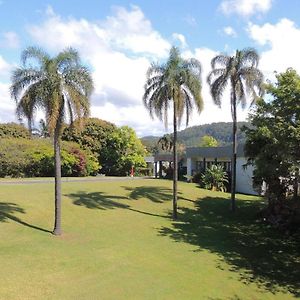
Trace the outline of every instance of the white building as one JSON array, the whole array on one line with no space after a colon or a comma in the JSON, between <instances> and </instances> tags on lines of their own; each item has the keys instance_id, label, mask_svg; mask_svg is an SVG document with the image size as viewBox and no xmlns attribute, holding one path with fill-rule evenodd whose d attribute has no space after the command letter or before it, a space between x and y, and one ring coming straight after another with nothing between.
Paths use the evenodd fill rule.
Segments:
<instances>
[{"instance_id":1,"label":"white building","mask_svg":"<svg viewBox=\"0 0 300 300\"><path fill-rule=\"evenodd\" d=\"M225 146L223 147L191 147L186 149L186 157L187 175L191 176L195 174L195 173L204 172L206 168L216 163L220 164L224 166L224 170L231 172L231 168L232 146ZM253 166L244 167L247 161L247 159L244 154L244 145L239 145L237 150L236 183L236 190L238 193L251 194L258 194L253 188L252 184L253 170Z\"/></svg>"}]
</instances>

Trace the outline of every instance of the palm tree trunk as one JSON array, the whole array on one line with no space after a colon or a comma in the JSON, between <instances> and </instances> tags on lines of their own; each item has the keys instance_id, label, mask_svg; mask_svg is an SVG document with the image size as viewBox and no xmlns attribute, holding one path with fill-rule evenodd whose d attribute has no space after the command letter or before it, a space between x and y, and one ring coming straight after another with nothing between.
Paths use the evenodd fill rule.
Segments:
<instances>
[{"instance_id":1,"label":"palm tree trunk","mask_svg":"<svg viewBox=\"0 0 300 300\"><path fill-rule=\"evenodd\" d=\"M177 101L173 100L174 105L173 126L173 219L176 220L177 218L177 189L178 171L178 161L176 145L177 143L177 115L176 102Z\"/></svg>"},{"instance_id":2,"label":"palm tree trunk","mask_svg":"<svg viewBox=\"0 0 300 300\"><path fill-rule=\"evenodd\" d=\"M62 231L61 230L61 160L60 145L59 128L55 128L54 139L54 144L55 164L55 220L53 234L56 235L61 235Z\"/></svg>"},{"instance_id":3,"label":"palm tree trunk","mask_svg":"<svg viewBox=\"0 0 300 300\"><path fill-rule=\"evenodd\" d=\"M236 189L236 169L237 149L237 116L236 107L236 96L234 92L233 93L232 109L233 125L233 143L232 162L231 182L231 211L235 212L236 208L236 201L235 197Z\"/></svg>"}]
</instances>

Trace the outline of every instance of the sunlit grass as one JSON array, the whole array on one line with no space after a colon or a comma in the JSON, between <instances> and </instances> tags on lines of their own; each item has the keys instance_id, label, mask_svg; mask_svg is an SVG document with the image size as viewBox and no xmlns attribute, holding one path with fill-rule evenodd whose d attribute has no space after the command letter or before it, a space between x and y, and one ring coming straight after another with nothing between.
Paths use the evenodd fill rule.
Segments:
<instances>
[{"instance_id":1,"label":"sunlit grass","mask_svg":"<svg viewBox=\"0 0 300 300\"><path fill-rule=\"evenodd\" d=\"M53 184L0 185L0 262L1 268L0 299L294 299L299 293L299 254L296 242L290 239L285 240L257 220L257 213L262 204L258 198L249 196L238 196L238 212L233 216L229 211L229 194L201 190L195 184L179 183L179 220L175 223L171 218L172 185L170 181L158 180L130 180L126 181L96 182L63 182L63 235L59 237L52 236L49 232L53 227Z\"/></svg>"}]
</instances>

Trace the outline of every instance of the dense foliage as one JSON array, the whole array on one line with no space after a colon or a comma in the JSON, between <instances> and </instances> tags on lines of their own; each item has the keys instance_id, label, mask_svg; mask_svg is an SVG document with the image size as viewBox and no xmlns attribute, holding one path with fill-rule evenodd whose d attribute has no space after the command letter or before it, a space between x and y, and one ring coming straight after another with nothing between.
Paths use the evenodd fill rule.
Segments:
<instances>
[{"instance_id":1,"label":"dense foliage","mask_svg":"<svg viewBox=\"0 0 300 300\"><path fill-rule=\"evenodd\" d=\"M64 140L77 142L83 149L89 149L97 158L102 167L101 172L107 175L128 175L132 166L136 169L142 168L146 166L144 159L146 152L141 142L137 137L133 129L126 126L118 128L113 124L96 118L89 118L86 122L82 129L73 126L65 128L62 138Z\"/></svg>"},{"instance_id":2,"label":"dense foliage","mask_svg":"<svg viewBox=\"0 0 300 300\"><path fill-rule=\"evenodd\" d=\"M226 185L228 182L228 176L221 165L212 165L211 167L206 169L204 174L201 175L201 184L205 189L209 189L215 191L220 191L225 192L226 190Z\"/></svg>"},{"instance_id":3,"label":"dense foliage","mask_svg":"<svg viewBox=\"0 0 300 300\"><path fill-rule=\"evenodd\" d=\"M4 123L0 124L0 138L11 138L9 137L16 138L29 138L30 136L30 134L28 130L25 126L15 123Z\"/></svg>"},{"instance_id":4,"label":"dense foliage","mask_svg":"<svg viewBox=\"0 0 300 300\"><path fill-rule=\"evenodd\" d=\"M199 146L202 147L217 147L219 146L219 142L213 137L208 135L204 135L200 140Z\"/></svg>"},{"instance_id":5,"label":"dense foliage","mask_svg":"<svg viewBox=\"0 0 300 300\"><path fill-rule=\"evenodd\" d=\"M254 183L260 187L264 180L266 184L266 194L271 212L287 211L287 215L282 219L290 218L289 223L293 223L295 221L288 211L294 206L293 215L296 209L300 210L300 204L296 207L293 202L289 205L288 199L298 199L300 158L300 76L292 69L288 69L287 72L276 75L277 82L266 86L267 93L271 96L271 100L266 101L262 99L258 102L256 108L250 116L251 122L255 128L246 130L247 138L246 153L250 158L248 162L254 164ZM298 211L298 219L300 216L300 211Z\"/></svg>"},{"instance_id":6,"label":"dense foliage","mask_svg":"<svg viewBox=\"0 0 300 300\"><path fill-rule=\"evenodd\" d=\"M97 157L100 164L103 164L103 161L105 161L105 157L103 149L107 148L110 137L117 129L115 125L109 122L96 118L90 118L85 121L84 126L74 126L75 124L71 126L65 128L62 135L62 139L66 141L72 141L77 143L84 149L88 149Z\"/></svg>"},{"instance_id":7,"label":"dense foliage","mask_svg":"<svg viewBox=\"0 0 300 300\"><path fill-rule=\"evenodd\" d=\"M131 128L127 126L123 126L116 129L109 137L107 142L107 146L102 150L102 172L108 175L116 175L123 176L128 175L132 167L136 170L146 167L146 164L144 158L146 152L143 145L136 135L135 131Z\"/></svg>"},{"instance_id":8,"label":"dense foliage","mask_svg":"<svg viewBox=\"0 0 300 300\"><path fill-rule=\"evenodd\" d=\"M54 176L54 152L52 142L48 139L1 138L0 141L0 177L10 176L11 177L45 177ZM76 143L64 142L62 145L61 157L62 155L62 176L85 176L98 174L99 165L95 157L90 153L81 149Z\"/></svg>"}]
</instances>

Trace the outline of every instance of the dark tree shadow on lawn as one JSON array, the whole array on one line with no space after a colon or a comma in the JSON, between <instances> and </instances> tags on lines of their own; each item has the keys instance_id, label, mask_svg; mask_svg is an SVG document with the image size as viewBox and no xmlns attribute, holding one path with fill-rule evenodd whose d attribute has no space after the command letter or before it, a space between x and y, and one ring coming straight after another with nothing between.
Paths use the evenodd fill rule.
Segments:
<instances>
[{"instance_id":1,"label":"dark tree shadow on lawn","mask_svg":"<svg viewBox=\"0 0 300 300\"><path fill-rule=\"evenodd\" d=\"M173 198L173 193L172 189L164 187L150 186L146 186L134 187L122 186L125 190L130 192L128 196L132 199L137 200L144 198L148 199L153 202L156 203L163 203L167 201L171 201ZM192 200L182 197L182 192L179 191L177 192L178 196L178 200L182 200L194 202Z\"/></svg>"},{"instance_id":2,"label":"dark tree shadow on lawn","mask_svg":"<svg viewBox=\"0 0 300 300\"><path fill-rule=\"evenodd\" d=\"M206 197L195 202L195 208L181 208L179 215L179 221L173 222L171 228L165 226L159 230L159 235L168 236L177 241L183 241L199 247L197 251L206 249L214 253L220 254L229 265L231 270L239 273L240 279L246 284L254 282L274 293L279 290L289 291L297 297L300 297L300 242L298 238L284 236L265 224L260 222L258 218L258 213L262 204L258 201L253 201L237 200L238 209L236 213L232 214L229 210L229 199ZM221 268L221 261L218 267Z\"/></svg>"},{"instance_id":3,"label":"dark tree shadow on lawn","mask_svg":"<svg viewBox=\"0 0 300 300\"><path fill-rule=\"evenodd\" d=\"M52 232L43 228L27 223L18 218L19 217L14 216L14 213L25 213L25 210L14 203L4 202L0 202L0 222L6 222L9 220L11 220L17 223L30 228L38 230L43 232L52 233Z\"/></svg>"},{"instance_id":4,"label":"dark tree shadow on lawn","mask_svg":"<svg viewBox=\"0 0 300 300\"><path fill-rule=\"evenodd\" d=\"M172 199L172 190L163 188L153 187L140 187L132 189L128 187L122 187L131 192L128 197L122 196L118 196L106 194L102 192L94 192L88 193L83 191L76 193L64 195L73 199L73 204L80 206L84 206L90 209L98 209L102 210L119 208L128 210L146 215L158 217L169 218L169 214L162 215L140 210L134 208L130 205L119 201L128 201L137 200L143 197L147 198L151 201L158 203L162 203Z\"/></svg>"},{"instance_id":5,"label":"dark tree shadow on lawn","mask_svg":"<svg viewBox=\"0 0 300 300\"><path fill-rule=\"evenodd\" d=\"M130 192L129 197L134 200L138 200L142 198L146 198L155 203L163 203L166 201L171 201L172 199L172 190L168 188L163 187L151 186L146 186L134 187L122 186L125 190Z\"/></svg>"},{"instance_id":6,"label":"dark tree shadow on lawn","mask_svg":"<svg viewBox=\"0 0 300 300\"><path fill-rule=\"evenodd\" d=\"M122 203L118 202L118 200L128 200L128 198L127 197L110 195L105 194L102 192L93 192L89 193L83 191L66 195L64 195L73 199L73 204L80 206L85 206L86 208L93 209L100 209L102 210L120 208L129 208L129 205Z\"/></svg>"}]
</instances>

